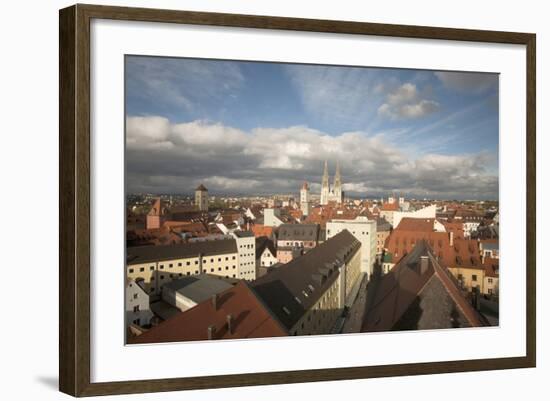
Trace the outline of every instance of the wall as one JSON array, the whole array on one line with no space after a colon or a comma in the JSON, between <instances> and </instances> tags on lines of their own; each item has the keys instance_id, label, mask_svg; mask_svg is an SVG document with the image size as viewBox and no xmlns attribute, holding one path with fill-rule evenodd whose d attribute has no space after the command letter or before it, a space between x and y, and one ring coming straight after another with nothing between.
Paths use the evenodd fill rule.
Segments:
<instances>
[{"instance_id":1,"label":"wall","mask_svg":"<svg viewBox=\"0 0 550 401\"><path fill-rule=\"evenodd\" d=\"M21 297L18 286L5 286L0 293L4 305L18 303L18 313L10 314L10 324L3 327L0 344L5 368L9 375L2 388L5 399L69 400L57 391L57 272L58 144L57 140L58 46L58 9L73 2L63 0L5 2L0 26L2 41L2 59L0 81L2 108L2 143L0 150L2 192L0 208L4 211L3 226L0 236L5 266L13 267L20 266L21 255L29 255L29 242L34 233L31 229L39 220L42 228L49 231L32 245L32 255L40 255L40 279L25 282L33 294L48 294L40 300L41 312L30 314L37 304L35 298ZM550 66L550 29L545 2L530 0L518 2L484 1L464 1L450 5L435 1L361 2L357 1L317 2L273 0L257 1L176 0L138 1L117 0L109 1L93 0L97 3L134 6L188 9L317 18L358 20L395 23L534 32L538 33L538 93L539 205L550 205L548 179L544 184L541 171L550 170L550 159L543 154L549 147L550 117L544 111L550 109L550 86L548 81ZM390 399L464 400L473 388L478 399L508 400L524 399L529 394L535 395L547 388L543 380L550 375L548 335L549 327L550 293L541 291L542 284L550 278L543 262L543 249L539 245L538 298L539 324L538 369L531 369L362 380L187 392L113 397L105 397L100 400L210 400L241 401L261 399L265 401L304 399L329 400L341 398L343 394L362 394L373 399ZM544 243L544 229L550 226L550 216L539 211L538 235L540 243Z\"/></svg>"},{"instance_id":2,"label":"wall","mask_svg":"<svg viewBox=\"0 0 550 401\"><path fill-rule=\"evenodd\" d=\"M366 217L361 216L353 220L342 220L334 219L328 222L326 226L326 236L327 240L333 237L337 234L346 229L356 238L361 242L361 271L364 273L368 273L369 278L373 271L376 253L376 237L377 230L376 225L376 221L367 219Z\"/></svg>"}]
</instances>

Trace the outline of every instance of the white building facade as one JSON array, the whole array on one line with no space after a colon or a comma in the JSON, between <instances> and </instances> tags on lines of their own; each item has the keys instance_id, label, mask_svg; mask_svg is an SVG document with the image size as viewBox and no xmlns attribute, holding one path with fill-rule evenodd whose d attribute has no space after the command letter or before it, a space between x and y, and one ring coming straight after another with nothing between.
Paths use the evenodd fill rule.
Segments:
<instances>
[{"instance_id":1,"label":"white building facade","mask_svg":"<svg viewBox=\"0 0 550 401\"><path fill-rule=\"evenodd\" d=\"M376 256L377 224L375 220L370 220L365 216L359 216L354 220L333 219L326 224L326 236L327 240L333 237L344 230L348 230L355 238L361 242L361 272L369 274L369 276L373 273Z\"/></svg>"},{"instance_id":2,"label":"white building facade","mask_svg":"<svg viewBox=\"0 0 550 401\"><path fill-rule=\"evenodd\" d=\"M236 241L238 253L238 274L237 278L248 280L256 280L256 240L254 235L252 232L244 231L236 231L231 234Z\"/></svg>"},{"instance_id":3,"label":"white building facade","mask_svg":"<svg viewBox=\"0 0 550 401\"><path fill-rule=\"evenodd\" d=\"M132 324L139 326L144 326L149 324L153 315L152 311L150 309L150 299L148 294L142 286L140 281L131 280L127 280L125 295L126 301L126 325L128 326Z\"/></svg>"},{"instance_id":4,"label":"white building facade","mask_svg":"<svg viewBox=\"0 0 550 401\"><path fill-rule=\"evenodd\" d=\"M278 227L284 222L278 217L280 217L280 213L279 209L269 208L265 208L264 211L264 226L277 227Z\"/></svg>"}]
</instances>

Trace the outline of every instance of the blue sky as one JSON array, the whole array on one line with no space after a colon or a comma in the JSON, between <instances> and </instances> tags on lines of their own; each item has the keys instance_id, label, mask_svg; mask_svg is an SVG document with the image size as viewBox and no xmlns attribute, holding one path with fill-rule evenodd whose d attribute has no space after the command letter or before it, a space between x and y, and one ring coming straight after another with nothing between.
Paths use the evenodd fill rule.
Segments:
<instances>
[{"instance_id":1,"label":"blue sky","mask_svg":"<svg viewBox=\"0 0 550 401\"><path fill-rule=\"evenodd\" d=\"M314 191L320 178L320 167L324 159L328 159L332 169L337 160L341 163L348 193L358 196L378 196L397 190L417 197L497 199L498 192L498 74L466 73L356 67L126 56L126 94L128 177L129 190L133 192L164 192L183 193L185 188L204 181L214 193L272 193L297 191L303 179L312 182ZM150 160L152 153L165 161Z\"/></svg>"}]
</instances>

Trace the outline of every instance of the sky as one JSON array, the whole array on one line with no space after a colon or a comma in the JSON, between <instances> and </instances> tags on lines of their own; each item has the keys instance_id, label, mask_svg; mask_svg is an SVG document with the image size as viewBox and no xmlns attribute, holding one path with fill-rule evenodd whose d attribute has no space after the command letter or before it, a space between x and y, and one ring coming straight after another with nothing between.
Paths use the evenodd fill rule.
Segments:
<instances>
[{"instance_id":1,"label":"sky","mask_svg":"<svg viewBox=\"0 0 550 401\"><path fill-rule=\"evenodd\" d=\"M212 194L240 195L284 193L297 193L304 181L309 182L312 192L319 192L324 161L327 160L332 182L336 161L340 163L345 193L355 197L377 197L400 193L410 198L498 200L498 74L277 63L135 56L126 56L126 151L127 189L128 193L189 194L202 182Z\"/></svg>"}]
</instances>

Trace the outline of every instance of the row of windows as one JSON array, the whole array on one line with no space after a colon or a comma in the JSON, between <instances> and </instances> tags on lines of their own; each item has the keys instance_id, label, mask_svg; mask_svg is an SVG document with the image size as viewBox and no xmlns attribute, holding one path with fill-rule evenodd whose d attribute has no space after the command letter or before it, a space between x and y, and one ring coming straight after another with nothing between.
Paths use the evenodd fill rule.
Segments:
<instances>
[{"instance_id":1,"label":"row of windows","mask_svg":"<svg viewBox=\"0 0 550 401\"><path fill-rule=\"evenodd\" d=\"M462 281L464 279L463 274L458 274L457 277L459 281ZM477 281L477 276L478 275L474 274L471 276L471 280L473 281Z\"/></svg>"},{"instance_id":2,"label":"row of windows","mask_svg":"<svg viewBox=\"0 0 550 401\"><path fill-rule=\"evenodd\" d=\"M128 271L131 274L137 271L133 268L129 268ZM145 267L140 267L138 272L143 272L145 271ZM168 264L168 268L173 268L175 264L172 263ZM149 270L150 271L154 271L155 267L150 265ZM159 264L159 269L164 270L164 266L162 263L160 266ZM200 261L196 260L195 259L194 264L194 265L198 265ZM186 266L190 266L192 262L188 261L187 260L186 265ZM180 262L179 261L178 266L178 267L182 267L184 263ZM203 259L203 264L207 264L208 261L205 259ZM211 258L209 262L214 263L214 258ZM236 256L232 256L232 260L236 260ZM229 257L225 257L225 261L229 261ZM222 258L218 258L218 262L222 262Z\"/></svg>"}]
</instances>

